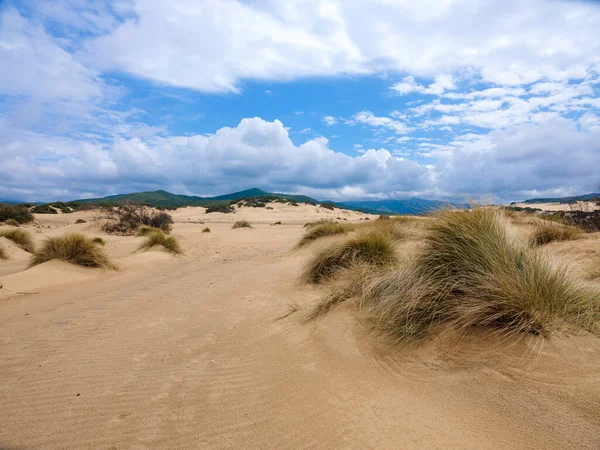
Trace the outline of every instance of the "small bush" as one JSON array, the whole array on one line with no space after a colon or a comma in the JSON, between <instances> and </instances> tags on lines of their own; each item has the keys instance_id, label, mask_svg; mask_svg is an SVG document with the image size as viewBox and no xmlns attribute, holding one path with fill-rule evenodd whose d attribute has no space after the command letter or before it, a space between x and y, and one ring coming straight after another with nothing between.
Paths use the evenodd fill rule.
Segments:
<instances>
[{"instance_id":1,"label":"small bush","mask_svg":"<svg viewBox=\"0 0 600 450\"><path fill-rule=\"evenodd\" d=\"M205 214L217 212L224 213L234 213L235 209L231 206L227 204L212 204L207 207Z\"/></svg>"},{"instance_id":2,"label":"small bush","mask_svg":"<svg viewBox=\"0 0 600 450\"><path fill-rule=\"evenodd\" d=\"M539 246L544 245L554 241L562 241L578 239L581 235L583 231L581 229L571 226L562 225L551 222L544 222L546 223L541 223L535 226L535 229L531 237L531 244Z\"/></svg>"},{"instance_id":3,"label":"small bush","mask_svg":"<svg viewBox=\"0 0 600 450\"><path fill-rule=\"evenodd\" d=\"M115 234L130 235L134 234L141 225L144 225L160 229L165 233L169 233L172 229L173 219L168 213L161 211L156 211L146 206L127 201L120 203L117 207L111 207L104 216L105 222L102 226L102 230L108 233Z\"/></svg>"},{"instance_id":4,"label":"small bush","mask_svg":"<svg viewBox=\"0 0 600 450\"><path fill-rule=\"evenodd\" d=\"M53 206L49 204L45 204L43 205L39 205L35 206L32 210L32 213L39 214L58 214L58 213L55 208L51 207Z\"/></svg>"},{"instance_id":5,"label":"small bush","mask_svg":"<svg viewBox=\"0 0 600 450\"><path fill-rule=\"evenodd\" d=\"M76 224L82 224L87 223L86 220L82 219L77 219L75 223Z\"/></svg>"},{"instance_id":6,"label":"small bush","mask_svg":"<svg viewBox=\"0 0 600 450\"><path fill-rule=\"evenodd\" d=\"M208 227L205 227L202 231L202 233L210 233L211 231L212 230Z\"/></svg>"},{"instance_id":7,"label":"small bush","mask_svg":"<svg viewBox=\"0 0 600 450\"><path fill-rule=\"evenodd\" d=\"M32 222L34 218L30 211L26 207L22 206L15 206L4 204L0 204L0 222L4 222L12 219L20 224Z\"/></svg>"},{"instance_id":8,"label":"small bush","mask_svg":"<svg viewBox=\"0 0 600 450\"><path fill-rule=\"evenodd\" d=\"M4 237L12 241L21 248L26 251L30 253L34 253L34 246L33 241L30 234L26 231L19 229L13 228L8 229L0 229L0 237Z\"/></svg>"},{"instance_id":9,"label":"small bush","mask_svg":"<svg viewBox=\"0 0 600 450\"><path fill-rule=\"evenodd\" d=\"M99 237L97 237L92 239L92 242L99 245L104 246L106 245L106 243L103 238Z\"/></svg>"},{"instance_id":10,"label":"small bush","mask_svg":"<svg viewBox=\"0 0 600 450\"><path fill-rule=\"evenodd\" d=\"M20 225L16 220L12 219L9 219L4 222L4 225L16 227L20 227Z\"/></svg>"},{"instance_id":11,"label":"small bush","mask_svg":"<svg viewBox=\"0 0 600 450\"><path fill-rule=\"evenodd\" d=\"M327 221L311 227L308 230L298 243L296 248L300 248L322 237L326 236L346 233L352 230L354 227L348 224L342 224L331 221Z\"/></svg>"},{"instance_id":12,"label":"small bush","mask_svg":"<svg viewBox=\"0 0 600 450\"><path fill-rule=\"evenodd\" d=\"M392 240L386 234L378 232L369 232L332 245L318 252L310 261L302 276L305 283L316 284L330 278L341 270L362 264L381 267L395 264L397 261Z\"/></svg>"},{"instance_id":13,"label":"small bush","mask_svg":"<svg viewBox=\"0 0 600 450\"><path fill-rule=\"evenodd\" d=\"M159 230L155 230L146 235L146 241L140 248L140 250L144 249L148 249L156 245L161 246L167 251L173 253L181 255L182 251L177 240L174 236L167 236L163 231Z\"/></svg>"},{"instance_id":14,"label":"small bush","mask_svg":"<svg viewBox=\"0 0 600 450\"><path fill-rule=\"evenodd\" d=\"M282 225L282 222L281 221L277 221L272 224L271 225L273 226L278 225Z\"/></svg>"},{"instance_id":15,"label":"small bush","mask_svg":"<svg viewBox=\"0 0 600 450\"><path fill-rule=\"evenodd\" d=\"M32 257L30 266L34 266L54 259L63 260L69 263L86 267L106 268L115 269L114 265L109 261L102 249L90 239L80 234L73 233L61 236L48 238L37 252Z\"/></svg>"},{"instance_id":16,"label":"small bush","mask_svg":"<svg viewBox=\"0 0 600 450\"><path fill-rule=\"evenodd\" d=\"M248 221L244 220L239 220L234 223L232 227L233 229L242 228L252 228L252 226Z\"/></svg>"},{"instance_id":17,"label":"small bush","mask_svg":"<svg viewBox=\"0 0 600 450\"><path fill-rule=\"evenodd\" d=\"M334 210L335 206L335 204L331 202L324 202L319 204L320 207L323 208L330 210Z\"/></svg>"}]
</instances>

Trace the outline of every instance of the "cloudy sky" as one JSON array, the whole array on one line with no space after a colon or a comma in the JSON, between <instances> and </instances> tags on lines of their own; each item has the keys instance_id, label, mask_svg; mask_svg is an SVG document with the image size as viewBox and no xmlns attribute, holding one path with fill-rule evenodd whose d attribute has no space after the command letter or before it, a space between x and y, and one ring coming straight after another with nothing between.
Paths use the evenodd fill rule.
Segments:
<instances>
[{"instance_id":1,"label":"cloudy sky","mask_svg":"<svg viewBox=\"0 0 600 450\"><path fill-rule=\"evenodd\" d=\"M405 198L411 196L450 199L470 197L509 201L545 195L560 196L595 191L600 183L600 2L533 0L57 0L0 0L0 198L24 200L70 199L161 188L178 193L210 195L253 187L331 199Z\"/></svg>"}]
</instances>

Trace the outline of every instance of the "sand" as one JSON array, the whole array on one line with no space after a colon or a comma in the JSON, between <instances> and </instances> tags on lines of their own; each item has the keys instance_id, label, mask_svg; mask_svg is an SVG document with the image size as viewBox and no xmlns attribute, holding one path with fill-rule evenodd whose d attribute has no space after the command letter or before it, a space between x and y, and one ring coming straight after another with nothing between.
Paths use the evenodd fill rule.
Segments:
<instances>
[{"instance_id":1,"label":"sand","mask_svg":"<svg viewBox=\"0 0 600 450\"><path fill-rule=\"evenodd\" d=\"M41 449L154 449L158 448L255 449L523 448L598 448L600 435L600 346L597 337L560 337L547 342L534 337L514 344L489 341L475 334L458 346L439 342L411 351L392 350L364 335L351 310L340 310L308 325L289 309L291 304L309 304L322 294L318 288L298 286L297 278L312 249L292 251L306 221L324 217L344 217L353 222L368 216L348 211L328 211L305 205L296 207L274 204L272 210L249 208L232 215L204 214L203 207L176 210L174 232L186 253L179 258L157 250L135 252L143 238L106 236L93 223L73 224L81 215L93 220L91 213L36 217L42 226L33 236L38 244L47 236L76 231L106 239L108 253L121 269L115 272L80 268L54 261L24 271L22 259L0 262L0 376L0 448ZM232 230L230 225L241 218L251 221L254 228ZM600 237L590 237L587 248L599 249ZM567 253L566 242L548 250ZM212 233L200 232L207 225Z\"/></svg>"}]
</instances>

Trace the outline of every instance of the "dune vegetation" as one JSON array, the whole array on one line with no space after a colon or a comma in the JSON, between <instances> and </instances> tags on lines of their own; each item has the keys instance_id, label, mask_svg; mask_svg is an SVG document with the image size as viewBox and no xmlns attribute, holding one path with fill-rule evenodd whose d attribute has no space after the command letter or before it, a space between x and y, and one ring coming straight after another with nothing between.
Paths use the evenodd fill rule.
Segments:
<instances>
[{"instance_id":1,"label":"dune vegetation","mask_svg":"<svg viewBox=\"0 0 600 450\"><path fill-rule=\"evenodd\" d=\"M92 239L92 242L99 245L104 246L106 245L106 243L104 239L100 237L96 237Z\"/></svg>"},{"instance_id":2,"label":"dune vegetation","mask_svg":"<svg viewBox=\"0 0 600 450\"><path fill-rule=\"evenodd\" d=\"M242 228L252 228L252 225L246 220L239 220L234 223L232 227L233 229Z\"/></svg>"},{"instance_id":3,"label":"dune vegetation","mask_svg":"<svg viewBox=\"0 0 600 450\"><path fill-rule=\"evenodd\" d=\"M0 231L0 237L3 237L12 241L18 246L22 249L32 254L35 250L33 241L30 234L27 231L16 228L2 228Z\"/></svg>"},{"instance_id":4,"label":"dune vegetation","mask_svg":"<svg viewBox=\"0 0 600 450\"><path fill-rule=\"evenodd\" d=\"M0 259L7 259L7 256L5 251L3 247L2 246L1 244L0 246Z\"/></svg>"},{"instance_id":5,"label":"dune vegetation","mask_svg":"<svg viewBox=\"0 0 600 450\"><path fill-rule=\"evenodd\" d=\"M165 234L162 230L152 230L145 235L146 239L144 243L140 246L140 250L144 250L149 249L155 246L160 246L166 251L176 254L181 254L182 252L181 248L177 239L173 236L169 236Z\"/></svg>"},{"instance_id":6,"label":"dune vegetation","mask_svg":"<svg viewBox=\"0 0 600 450\"><path fill-rule=\"evenodd\" d=\"M549 221L540 221L540 223L535 225L535 227L531 237L531 244L539 246L544 245L554 241L565 241L578 239L583 234L583 230L577 227L568 225L564 225Z\"/></svg>"},{"instance_id":7,"label":"dune vegetation","mask_svg":"<svg viewBox=\"0 0 600 450\"><path fill-rule=\"evenodd\" d=\"M210 233L211 231L210 227L205 227L204 229L203 227L202 233Z\"/></svg>"},{"instance_id":8,"label":"dune vegetation","mask_svg":"<svg viewBox=\"0 0 600 450\"><path fill-rule=\"evenodd\" d=\"M111 269L115 268L101 248L89 238L77 233L72 233L54 237L49 237L37 251L33 255L31 261L30 266L34 266L52 260L62 260L79 266Z\"/></svg>"},{"instance_id":9,"label":"dune vegetation","mask_svg":"<svg viewBox=\"0 0 600 450\"><path fill-rule=\"evenodd\" d=\"M415 344L430 336L446 333L464 333L475 327L482 327L493 333L504 335L521 335L530 334L547 336L555 332L576 331L597 331L597 322L600 317L600 293L584 290L570 276L564 268L552 268L544 254L525 240L511 235L501 219L501 213L495 209L482 207L471 210L445 210L437 213L428 222L425 239L422 247L412 259L403 265L388 265L389 269L371 270L360 261L342 265L348 270L332 281L329 294L309 312L309 318L317 317L343 301L353 299L374 331L399 345ZM339 259L324 253L309 262L303 275L306 281L319 282L340 269ZM341 248L345 243L338 243L335 248ZM339 252L330 249L331 255Z\"/></svg>"},{"instance_id":10,"label":"dune vegetation","mask_svg":"<svg viewBox=\"0 0 600 450\"><path fill-rule=\"evenodd\" d=\"M343 224L330 220L326 220L322 221L319 221L314 224L307 227L308 229L298 243L296 247L299 248L309 244L322 237L347 233L353 229L355 225L349 224Z\"/></svg>"}]
</instances>

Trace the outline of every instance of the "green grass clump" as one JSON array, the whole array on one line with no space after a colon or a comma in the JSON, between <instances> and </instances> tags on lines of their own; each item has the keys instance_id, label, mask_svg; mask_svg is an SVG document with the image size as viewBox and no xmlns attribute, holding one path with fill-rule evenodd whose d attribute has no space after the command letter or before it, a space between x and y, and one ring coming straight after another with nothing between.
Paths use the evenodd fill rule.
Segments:
<instances>
[{"instance_id":1,"label":"green grass clump","mask_svg":"<svg viewBox=\"0 0 600 450\"><path fill-rule=\"evenodd\" d=\"M146 235L146 240L139 250L149 249L155 246L162 246L164 250L172 253L179 254L183 253L177 239L173 236L169 236L165 234L162 230L156 230L151 232Z\"/></svg>"},{"instance_id":2,"label":"green grass clump","mask_svg":"<svg viewBox=\"0 0 600 450\"><path fill-rule=\"evenodd\" d=\"M151 233L159 231L163 231L163 230L151 226L143 225L138 228L138 229L136 233L136 236L146 236Z\"/></svg>"},{"instance_id":3,"label":"green grass clump","mask_svg":"<svg viewBox=\"0 0 600 450\"><path fill-rule=\"evenodd\" d=\"M544 245L554 241L565 241L578 239L584 231L574 226L562 225L557 223L546 221L542 221L536 225L533 233L531 237L531 244L539 246Z\"/></svg>"},{"instance_id":4,"label":"green grass clump","mask_svg":"<svg viewBox=\"0 0 600 450\"><path fill-rule=\"evenodd\" d=\"M0 237L3 237L12 241L21 248L29 253L33 253L35 249L33 241L30 234L26 231L20 229L14 228L5 229L0 229Z\"/></svg>"},{"instance_id":5,"label":"green grass clump","mask_svg":"<svg viewBox=\"0 0 600 450\"><path fill-rule=\"evenodd\" d=\"M234 223L232 227L233 229L242 228L252 228L252 226L249 221L243 220L239 220Z\"/></svg>"},{"instance_id":6,"label":"green grass clump","mask_svg":"<svg viewBox=\"0 0 600 450\"><path fill-rule=\"evenodd\" d=\"M208 227L205 227L202 231L202 233L210 233L211 231L212 230Z\"/></svg>"},{"instance_id":7,"label":"green grass clump","mask_svg":"<svg viewBox=\"0 0 600 450\"><path fill-rule=\"evenodd\" d=\"M379 267L388 266L396 263L397 259L392 241L388 235L380 232L369 232L353 237L342 242L333 244L318 252L309 262L302 276L303 281L308 284L317 284L330 278L341 270L362 264Z\"/></svg>"},{"instance_id":8,"label":"green grass clump","mask_svg":"<svg viewBox=\"0 0 600 450\"><path fill-rule=\"evenodd\" d=\"M600 294L586 292L572 282L565 269L552 269L540 251L509 236L499 217L500 213L489 208L476 208L470 211L441 211L430 225L424 247L411 266L388 273L371 281L365 289L361 302L364 311L369 313L374 329L401 345L412 344L438 332L452 332L462 333L473 327L484 327L495 333L503 335L516 335L533 334L547 336L554 332L570 330L596 331L600 310Z\"/></svg>"},{"instance_id":9,"label":"green grass clump","mask_svg":"<svg viewBox=\"0 0 600 450\"><path fill-rule=\"evenodd\" d=\"M73 233L60 236L48 238L43 244L41 248L32 256L30 266L34 266L55 259L62 260L79 266L90 267L114 269L115 267L109 260L101 248L90 239L80 234Z\"/></svg>"},{"instance_id":10,"label":"green grass clump","mask_svg":"<svg viewBox=\"0 0 600 450\"><path fill-rule=\"evenodd\" d=\"M332 235L343 234L351 231L354 227L349 224L342 224L332 221L325 221L308 228L308 229L297 245L297 248L300 248L315 241L316 240L322 237Z\"/></svg>"},{"instance_id":11,"label":"green grass clump","mask_svg":"<svg viewBox=\"0 0 600 450\"><path fill-rule=\"evenodd\" d=\"M5 204L0 204L0 222L5 222L12 219L20 224L23 224L31 222L35 219L27 207L23 206L16 206Z\"/></svg>"},{"instance_id":12,"label":"green grass clump","mask_svg":"<svg viewBox=\"0 0 600 450\"><path fill-rule=\"evenodd\" d=\"M92 239L92 242L99 245L104 246L106 245L106 243L103 238L99 237L97 237Z\"/></svg>"}]
</instances>

